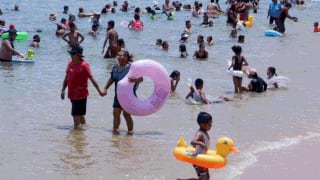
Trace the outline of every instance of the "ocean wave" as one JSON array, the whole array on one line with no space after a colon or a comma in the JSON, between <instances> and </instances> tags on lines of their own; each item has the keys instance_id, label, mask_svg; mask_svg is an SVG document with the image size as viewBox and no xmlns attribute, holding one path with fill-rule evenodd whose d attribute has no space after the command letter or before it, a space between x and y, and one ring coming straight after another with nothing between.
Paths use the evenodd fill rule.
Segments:
<instances>
[{"instance_id":1,"label":"ocean wave","mask_svg":"<svg viewBox=\"0 0 320 180\"><path fill-rule=\"evenodd\" d=\"M241 156L235 157L230 161L228 162L234 162L238 161L238 163L229 163L227 167L223 173L220 175L226 176L222 179L229 180L236 179L246 171L244 170L246 170L251 167L258 161L257 158L260 153L273 152L282 150L290 147L297 146L303 142L304 141L309 141L320 142L315 140L320 140L320 133L313 132L309 132L304 135L300 135L295 137L289 137L283 138L278 141L268 142L261 142L257 144L253 144L249 146L245 149L240 152Z\"/></svg>"}]
</instances>

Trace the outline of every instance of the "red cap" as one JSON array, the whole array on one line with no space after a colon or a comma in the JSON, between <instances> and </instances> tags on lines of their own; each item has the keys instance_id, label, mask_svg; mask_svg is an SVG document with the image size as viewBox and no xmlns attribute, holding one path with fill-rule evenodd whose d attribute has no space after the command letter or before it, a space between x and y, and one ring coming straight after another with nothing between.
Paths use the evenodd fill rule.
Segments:
<instances>
[{"instance_id":1,"label":"red cap","mask_svg":"<svg viewBox=\"0 0 320 180\"><path fill-rule=\"evenodd\" d=\"M10 24L9 27L9 29L14 29L14 27L15 29L14 24Z\"/></svg>"}]
</instances>

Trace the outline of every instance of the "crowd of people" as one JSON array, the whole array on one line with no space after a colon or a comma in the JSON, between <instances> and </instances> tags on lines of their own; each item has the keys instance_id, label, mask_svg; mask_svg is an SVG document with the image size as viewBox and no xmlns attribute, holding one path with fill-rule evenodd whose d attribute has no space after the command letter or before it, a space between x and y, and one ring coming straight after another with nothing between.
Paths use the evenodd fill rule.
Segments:
<instances>
[{"instance_id":1,"label":"crowd of people","mask_svg":"<svg viewBox=\"0 0 320 180\"><path fill-rule=\"evenodd\" d=\"M100 88L94 78L89 65L84 58L81 43L85 40L85 36L78 29L76 22L76 16L71 14L68 19L62 17L58 24L55 34L68 43L70 47L69 53L71 58L67 65L65 77L63 81L61 93L61 99L65 99L65 91L68 87L68 97L71 102L71 112L74 122L74 129L81 129L81 126L86 123L85 119L88 93L88 80L90 80L100 95L105 97L109 88L114 84L115 86L115 93L113 105L113 134L120 134L120 117L122 113L126 121L128 131L127 134L132 136L134 124L131 115L122 108L117 96L117 83L126 76L130 68L130 65L133 60L132 54L127 51L125 47L125 40L121 38L115 28L115 21L110 19L107 23L107 27L101 53L104 58L117 58L118 63L113 66L111 74L104 87ZM166 15L169 20L174 20L175 11L190 11L192 18L203 18L202 26L207 27L212 27L214 22L209 18L217 18L222 14L226 14L226 23L229 24L231 38L238 38L238 43L245 43L245 36L242 34L238 35L237 23L248 21L250 12L257 13L259 5L259 0L230 0L226 2L230 4L224 13L219 4L219 0L210 0L205 8L201 2L195 0L194 4L183 4L179 1L164 0L163 5L159 7L157 3L143 9L134 6L130 6L128 1L124 1L119 10L125 12L134 9L134 14L132 19L126 26L133 30L139 31L145 29L144 24L139 17L145 14L149 14L152 20L156 19L156 14L160 12ZM244 70L244 68L250 64L242 54L242 46L236 45L231 48L235 55L231 57L231 63L228 69L236 71L244 71L250 80L247 86L242 85L242 77L234 76L232 78L235 94L241 93L249 91L259 93L265 92L269 85L278 89L278 83L267 84L258 74L254 69ZM270 24L276 23L274 29L281 33L285 33L285 19L288 18L297 22L299 18L289 15L289 11L292 6L289 2L283 0L282 4L275 0L270 3L267 16ZM10 25L9 29L6 29L5 20L0 20L0 35L3 33L9 33L8 37L2 40L0 52L0 61L11 61L13 56L18 56L24 58L23 54L19 52L14 48L14 44L17 34L17 30ZM118 1L111 3L107 3L102 9L100 13L96 12L86 13L83 7L79 7L78 18L89 18L89 22L92 24L91 28L88 32L89 35L96 36L102 29L101 14L117 13ZM211 129L212 118L210 114L202 112L198 117L198 121L200 129L192 143L195 147L199 145L206 150L200 153L204 153L208 148L209 137L207 131ZM203 90L204 84L204 80L198 77L195 81L195 87L190 86L190 92L187 94L186 99L191 98L196 101L205 104L237 100L234 98L219 96L213 100L207 98ZM211 53L206 50L206 46L213 46L215 42L212 36L205 37L202 35L198 35L197 40L198 50L194 51L192 58L199 60L207 60ZM179 47L180 57L185 58L190 55L187 51L188 39L192 34L192 30L191 20L185 20L185 26L180 35ZM174 93L177 89L180 78L180 74L179 70L175 70L170 74L171 84L171 92ZM209 174L206 168L196 167L197 174L200 179L209 179ZM160 46L162 50L169 51L169 45L168 41L160 39L156 39L156 45ZM35 34L30 45L33 47L40 47L40 36ZM269 67L267 70L267 78L270 79L277 75L275 67ZM139 83L143 82L143 77L129 79L131 83L135 83L134 88L136 92ZM49 13L49 21L56 21L57 18L56 13ZM63 7L63 14L69 14L69 8L67 5ZM314 23L314 32L320 31L317 22ZM19 10L19 6L15 5L15 10Z\"/></svg>"}]
</instances>

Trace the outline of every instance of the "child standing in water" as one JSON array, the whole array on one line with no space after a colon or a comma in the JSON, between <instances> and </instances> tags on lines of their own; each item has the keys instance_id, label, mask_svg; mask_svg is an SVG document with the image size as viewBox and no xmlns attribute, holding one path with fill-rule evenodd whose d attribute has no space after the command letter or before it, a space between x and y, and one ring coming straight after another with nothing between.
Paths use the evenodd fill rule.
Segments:
<instances>
[{"instance_id":1,"label":"child standing in water","mask_svg":"<svg viewBox=\"0 0 320 180\"><path fill-rule=\"evenodd\" d=\"M77 46L81 44L84 40L84 36L80 32L76 30L76 27L74 23L70 23L72 24L69 24L70 28L70 32L64 34L62 38L62 39L68 43L70 47Z\"/></svg>"},{"instance_id":2,"label":"child standing in water","mask_svg":"<svg viewBox=\"0 0 320 180\"><path fill-rule=\"evenodd\" d=\"M196 133L192 141L191 140L191 145L197 150L193 153L188 153L188 155L195 157L199 154L206 154L209 149L210 145L210 137L208 133L212 126L212 117L209 113L205 112L200 112L198 115L197 120L198 126L199 124L199 129ZM199 180L209 180L210 178L209 169L195 165L193 165L194 168L197 174Z\"/></svg>"},{"instance_id":3,"label":"child standing in water","mask_svg":"<svg viewBox=\"0 0 320 180\"><path fill-rule=\"evenodd\" d=\"M232 50L235 54L236 55L232 56L232 62L229 68L228 67L229 71L232 67L233 69L234 70L241 71L243 67L243 65L248 65L248 63L244 56L241 55L242 51L242 50L241 46L234 46L233 45ZM239 93L242 92L242 77L233 76L234 91L235 93Z\"/></svg>"}]
</instances>

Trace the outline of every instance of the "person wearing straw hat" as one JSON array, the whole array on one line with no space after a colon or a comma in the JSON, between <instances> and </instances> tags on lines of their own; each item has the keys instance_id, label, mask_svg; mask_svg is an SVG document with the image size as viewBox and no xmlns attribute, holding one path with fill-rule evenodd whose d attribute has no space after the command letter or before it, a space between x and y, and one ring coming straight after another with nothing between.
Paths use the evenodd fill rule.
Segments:
<instances>
[{"instance_id":1,"label":"person wearing straw hat","mask_svg":"<svg viewBox=\"0 0 320 180\"><path fill-rule=\"evenodd\" d=\"M100 96L104 96L106 94L101 91L98 84L94 78L91 72L89 64L83 59L83 48L77 45L72 47L71 51L68 51L71 56L71 59L68 64L66 70L66 74L63 83L61 93L61 99L63 100L65 97L65 90L68 86L68 98L70 99L72 106L71 115L73 116L74 124L74 129L81 129L82 125L86 124L85 116L86 114L86 110L87 98L89 94L88 89L88 79L90 80L98 92L99 92Z\"/></svg>"}]
</instances>

